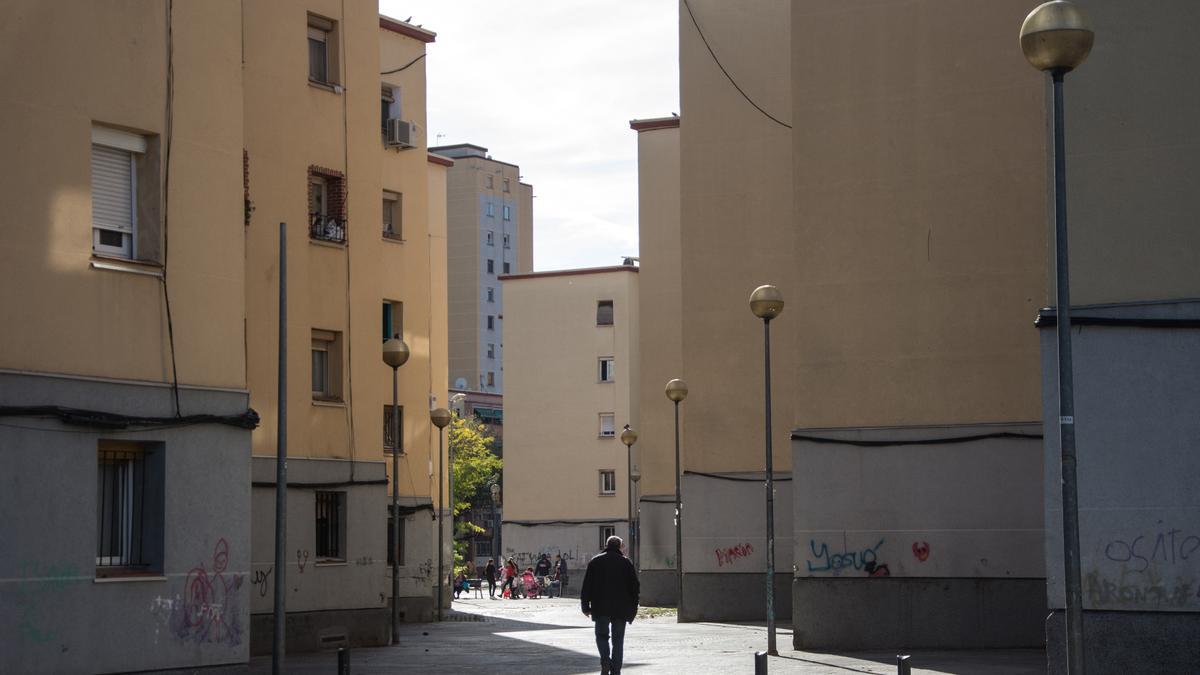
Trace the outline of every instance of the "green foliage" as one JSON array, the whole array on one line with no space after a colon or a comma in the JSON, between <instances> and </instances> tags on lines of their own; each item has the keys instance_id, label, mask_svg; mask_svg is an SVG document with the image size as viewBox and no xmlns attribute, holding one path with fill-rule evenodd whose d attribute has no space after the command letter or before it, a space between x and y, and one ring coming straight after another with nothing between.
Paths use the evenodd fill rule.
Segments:
<instances>
[{"instance_id":1,"label":"green foliage","mask_svg":"<svg viewBox=\"0 0 1200 675\"><path fill-rule=\"evenodd\" d=\"M473 417L465 418L455 417L449 428L449 447L452 455L451 468L454 481L453 510L455 515L471 507L471 500L483 487L498 480L503 462L493 451L495 440L489 433L487 427ZM463 530L462 535L482 530L468 523L461 523L474 530Z\"/></svg>"}]
</instances>

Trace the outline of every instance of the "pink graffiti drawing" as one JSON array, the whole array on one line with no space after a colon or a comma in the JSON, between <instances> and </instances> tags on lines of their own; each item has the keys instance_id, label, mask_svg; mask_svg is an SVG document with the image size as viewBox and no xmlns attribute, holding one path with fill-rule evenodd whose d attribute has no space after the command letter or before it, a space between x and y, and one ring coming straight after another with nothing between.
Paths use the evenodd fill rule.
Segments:
<instances>
[{"instance_id":1,"label":"pink graffiti drawing","mask_svg":"<svg viewBox=\"0 0 1200 675\"><path fill-rule=\"evenodd\" d=\"M223 643L233 646L241 643L242 633L238 604L242 575L235 575L227 580L224 574L228 564L229 550L228 543L221 537L214 548L212 559L212 575L201 565L190 570L185 581L183 596L172 618L172 628L178 638L192 640L198 643Z\"/></svg>"},{"instance_id":2,"label":"pink graffiti drawing","mask_svg":"<svg viewBox=\"0 0 1200 675\"><path fill-rule=\"evenodd\" d=\"M930 554L930 548L928 543L923 541L915 541L912 545L912 550L915 557L921 562L923 562L927 560Z\"/></svg>"},{"instance_id":3,"label":"pink graffiti drawing","mask_svg":"<svg viewBox=\"0 0 1200 675\"><path fill-rule=\"evenodd\" d=\"M296 557L299 570L299 573L303 574L309 557L309 551L297 549L296 553Z\"/></svg>"},{"instance_id":4,"label":"pink graffiti drawing","mask_svg":"<svg viewBox=\"0 0 1200 675\"><path fill-rule=\"evenodd\" d=\"M735 546L723 549L714 549L719 567L732 564L738 559L747 557L754 552L753 546L749 543L743 543Z\"/></svg>"}]
</instances>

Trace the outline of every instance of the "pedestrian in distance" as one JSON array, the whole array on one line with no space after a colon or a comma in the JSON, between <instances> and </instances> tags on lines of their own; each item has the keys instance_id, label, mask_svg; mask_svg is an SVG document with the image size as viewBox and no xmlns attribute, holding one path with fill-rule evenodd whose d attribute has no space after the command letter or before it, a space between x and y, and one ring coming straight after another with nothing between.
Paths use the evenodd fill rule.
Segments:
<instances>
[{"instance_id":1,"label":"pedestrian in distance","mask_svg":"<svg viewBox=\"0 0 1200 675\"><path fill-rule=\"evenodd\" d=\"M504 577L501 588L502 594L507 588L510 598L514 599L519 596L516 586L516 582L518 575L518 571L514 561L511 558L506 561L504 568Z\"/></svg>"},{"instance_id":2,"label":"pedestrian in distance","mask_svg":"<svg viewBox=\"0 0 1200 675\"><path fill-rule=\"evenodd\" d=\"M554 573L559 583L559 596L564 598L568 579L568 569L566 559L556 553L554 565Z\"/></svg>"},{"instance_id":3,"label":"pedestrian in distance","mask_svg":"<svg viewBox=\"0 0 1200 675\"><path fill-rule=\"evenodd\" d=\"M550 576L552 567L551 563L547 554L542 553L538 561L535 570L535 575L540 579Z\"/></svg>"},{"instance_id":4,"label":"pedestrian in distance","mask_svg":"<svg viewBox=\"0 0 1200 675\"><path fill-rule=\"evenodd\" d=\"M495 598L497 571L494 559L489 558L485 570L484 575L489 587L489 597L494 600Z\"/></svg>"},{"instance_id":5,"label":"pedestrian in distance","mask_svg":"<svg viewBox=\"0 0 1200 675\"><path fill-rule=\"evenodd\" d=\"M615 535L607 539L604 552L592 558L588 564L580 594L582 612L594 620L596 641L601 661L601 675L620 675L623 658L623 643L626 624L633 622L637 611L640 587L636 571L631 561L621 552L622 540ZM611 653L609 642L611 634Z\"/></svg>"}]
</instances>

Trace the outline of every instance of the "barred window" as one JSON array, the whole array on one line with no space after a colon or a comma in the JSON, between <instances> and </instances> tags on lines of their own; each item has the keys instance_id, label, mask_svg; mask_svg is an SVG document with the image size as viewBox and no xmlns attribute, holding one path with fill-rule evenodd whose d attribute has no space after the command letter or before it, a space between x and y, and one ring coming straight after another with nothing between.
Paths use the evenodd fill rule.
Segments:
<instances>
[{"instance_id":1,"label":"barred window","mask_svg":"<svg viewBox=\"0 0 1200 675\"><path fill-rule=\"evenodd\" d=\"M161 567L163 532L162 452L154 452L155 443L146 444L106 440L98 444L96 502L96 558L97 576L101 577L131 573L156 571Z\"/></svg>"},{"instance_id":2,"label":"barred window","mask_svg":"<svg viewBox=\"0 0 1200 675\"><path fill-rule=\"evenodd\" d=\"M316 509L315 527L316 531L316 559L345 561L345 492L333 492L317 491L315 495Z\"/></svg>"},{"instance_id":3,"label":"barred window","mask_svg":"<svg viewBox=\"0 0 1200 675\"><path fill-rule=\"evenodd\" d=\"M392 454L399 446L399 452L404 455L403 438L403 417L404 413L403 406L397 406L400 424L400 441L398 446L395 433L396 428L393 413L393 407L390 405L384 405L384 450L385 454Z\"/></svg>"}]
</instances>

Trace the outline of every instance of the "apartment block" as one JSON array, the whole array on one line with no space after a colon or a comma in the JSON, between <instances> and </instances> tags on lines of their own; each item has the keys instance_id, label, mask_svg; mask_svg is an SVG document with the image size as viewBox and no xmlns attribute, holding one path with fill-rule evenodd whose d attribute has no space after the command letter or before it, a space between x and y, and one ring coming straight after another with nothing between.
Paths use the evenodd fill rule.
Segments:
<instances>
[{"instance_id":1,"label":"apartment block","mask_svg":"<svg viewBox=\"0 0 1200 675\"><path fill-rule=\"evenodd\" d=\"M252 401L264 424L253 436L253 578L260 581L251 595L253 652L270 651L274 575L287 573L287 639L290 650L387 643L391 602L398 604L404 620L428 620L432 616L437 578L429 562L436 557L437 440L427 411L446 402L445 227L445 172L453 162L426 153L424 50L436 37L428 30L376 14L375 5L322 0L298 6L246 1L243 11L248 218L245 259L251 274L246 288L248 377ZM288 556L284 570L274 567L276 431L280 409L277 391L280 222L287 228L287 312ZM412 356L398 371L399 438L392 433L392 372L382 361L381 343L392 336L405 339ZM400 596L390 598L392 565L400 567ZM391 541L391 518L400 519L400 540ZM399 511L391 514L391 490L399 493ZM392 454L398 454L399 474L391 475Z\"/></svg>"},{"instance_id":2,"label":"apartment block","mask_svg":"<svg viewBox=\"0 0 1200 675\"><path fill-rule=\"evenodd\" d=\"M5 4L1 141L7 158L0 183L3 285L0 307L0 465L3 475L0 565L0 671L12 673L112 672L180 669L245 663L249 657L251 596L250 445L257 418L248 401L243 319L246 315L242 183L241 11L239 2L182 3L15 2Z\"/></svg>"},{"instance_id":3,"label":"apartment block","mask_svg":"<svg viewBox=\"0 0 1200 675\"><path fill-rule=\"evenodd\" d=\"M524 274L532 271L532 186L522 181L519 166L491 158L487 148L471 144L459 144L431 148L430 152L453 159L447 178L449 332L449 385L456 390L504 394L503 340L504 296L500 276L512 274Z\"/></svg>"},{"instance_id":4,"label":"apartment block","mask_svg":"<svg viewBox=\"0 0 1200 675\"><path fill-rule=\"evenodd\" d=\"M638 374L641 366L637 341L638 267L631 265L534 273L504 277L508 298L508 319L504 328L511 374L505 397L505 436L501 544L504 558L514 558L520 567L532 566L541 554L564 556L570 569L581 573L590 557L602 551L605 538L615 533L627 540L632 508L629 453L619 437L625 424L637 429ZM582 580L577 573L572 582L576 589Z\"/></svg>"}]
</instances>

